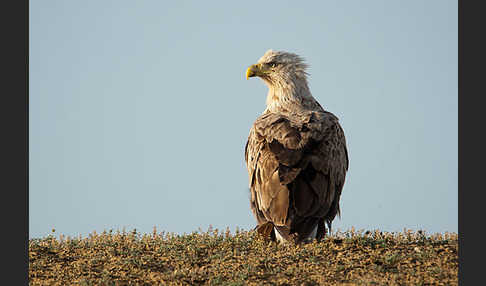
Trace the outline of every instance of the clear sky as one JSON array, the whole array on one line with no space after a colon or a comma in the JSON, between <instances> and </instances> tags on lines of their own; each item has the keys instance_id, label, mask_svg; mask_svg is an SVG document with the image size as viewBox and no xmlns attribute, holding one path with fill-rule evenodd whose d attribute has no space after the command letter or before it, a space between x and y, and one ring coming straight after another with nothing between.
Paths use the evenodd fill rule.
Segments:
<instances>
[{"instance_id":1,"label":"clear sky","mask_svg":"<svg viewBox=\"0 0 486 286\"><path fill-rule=\"evenodd\" d=\"M251 229L256 225L249 206L248 176L244 161L244 148L250 127L265 107L267 88L259 78L245 79L245 68L254 63L269 49L291 51L303 56L310 65L309 85L314 96L323 107L339 117L347 138L350 166L341 199L342 216L333 222L334 229L379 229L384 231L425 230L429 233L458 231L458 153L457 70L458 34L457 1L320 1L300 3L293 1L152 1L143 0L90 1L30 1L29 104L29 234L30 238L46 236L54 228L57 234L85 236L94 231L136 229L142 232L160 231L186 233L209 227Z\"/></svg>"}]
</instances>

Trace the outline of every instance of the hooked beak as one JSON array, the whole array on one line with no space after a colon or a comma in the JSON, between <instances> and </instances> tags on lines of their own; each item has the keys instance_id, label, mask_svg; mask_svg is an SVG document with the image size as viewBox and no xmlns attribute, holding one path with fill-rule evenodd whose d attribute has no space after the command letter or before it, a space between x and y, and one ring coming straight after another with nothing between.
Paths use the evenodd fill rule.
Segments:
<instances>
[{"instance_id":1,"label":"hooked beak","mask_svg":"<svg viewBox=\"0 0 486 286\"><path fill-rule=\"evenodd\" d=\"M265 71L262 64L255 64L253 65L249 66L246 72L246 79L248 80L250 77L261 76L265 74Z\"/></svg>"}]
</instances>

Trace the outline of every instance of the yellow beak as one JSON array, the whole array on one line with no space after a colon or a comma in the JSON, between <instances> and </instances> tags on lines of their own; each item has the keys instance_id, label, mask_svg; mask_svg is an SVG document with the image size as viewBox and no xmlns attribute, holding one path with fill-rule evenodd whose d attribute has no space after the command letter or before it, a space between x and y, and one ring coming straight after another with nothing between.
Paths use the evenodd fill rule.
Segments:
<instances>
[{"instance_id":1,"label":"yellow beak","mask_svg":"<svg viewBox=\"0 0 486 286\"><path fill-rule=\"evenodd\" d=\"M264 70L261 68L263 67L262 64L255 64L248 67L248 69L246 71L246 79L248 80L249 77L260 76L264 74Z\"/></svg>"}]
</instances>

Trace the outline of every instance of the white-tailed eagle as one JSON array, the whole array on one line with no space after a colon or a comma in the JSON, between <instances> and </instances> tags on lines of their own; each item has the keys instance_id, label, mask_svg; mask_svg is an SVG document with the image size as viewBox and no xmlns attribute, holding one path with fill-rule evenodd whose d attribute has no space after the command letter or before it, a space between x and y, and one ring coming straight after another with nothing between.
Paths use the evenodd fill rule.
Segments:
<instances>
[{"instance_id":1,"label":"white-tailed eagle","mask_svg":"<svg viewBox=\"0 0 486 286\"><path fill-rule=\"evenodd\" d=\"M266 102L266 108L262 115L258 117L251 128L245 150L245 159L249 175L250 203L252 211L257 221L256 230L265 237L282 242L292 241L299 243L314 239L321 240L326 233L326 224L330 228L333 220L340 211L339 202L349 164L345 136L336 116L324 110L311 94L307 82L306 65L301 57L292 53L269 50L253 65L246 70L246 77L259 77L265 82L269 89Z\"/></svg>"}]
</instances>

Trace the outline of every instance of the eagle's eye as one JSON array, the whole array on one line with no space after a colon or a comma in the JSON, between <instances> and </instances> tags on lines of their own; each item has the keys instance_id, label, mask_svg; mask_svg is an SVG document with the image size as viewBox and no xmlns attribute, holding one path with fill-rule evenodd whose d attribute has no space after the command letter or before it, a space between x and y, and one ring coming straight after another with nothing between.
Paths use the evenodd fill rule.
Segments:
<instances>
[{"instance_id":1,"label":"eagle's eye","mask_svg":"<svg viewBox=\"0 0 486 286\"><path fill-rule=\"evenodd\" d=\"M272 68L275 68L278 64L275 62L271 62L267 64Z\"/></svg>"}]
</instances>

